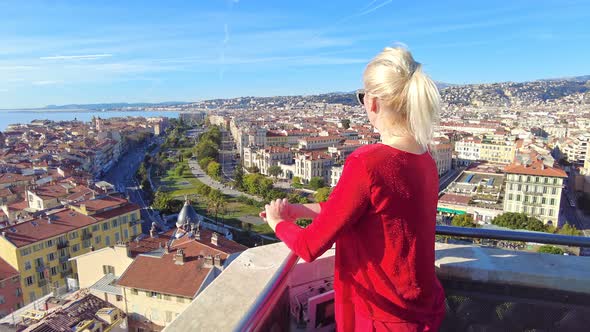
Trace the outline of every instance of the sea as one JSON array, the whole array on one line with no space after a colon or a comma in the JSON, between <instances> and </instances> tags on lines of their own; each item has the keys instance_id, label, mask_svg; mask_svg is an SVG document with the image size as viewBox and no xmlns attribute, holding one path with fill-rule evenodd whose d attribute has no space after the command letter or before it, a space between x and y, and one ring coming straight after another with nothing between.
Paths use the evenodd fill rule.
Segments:
<instances>
[{"instance_id":1,"label":"sea","mask_svg":"<svg viewBox=\"0 0 590 332\"><path fill-rule=\"evenodd\" d=\"M178 118L178 112L166 111L107 111L85 110L41 109L33 110L0 110L0 131L6 130L9 125L18 123L23 124L29 123L34 120L49 120L58 121L77 120L87 122L91 121L93 116L100 117L104 119L114 117L125 117L129 116L136 117L158 117L162 116L172 118Z\"/></svg>"}]
</instances>

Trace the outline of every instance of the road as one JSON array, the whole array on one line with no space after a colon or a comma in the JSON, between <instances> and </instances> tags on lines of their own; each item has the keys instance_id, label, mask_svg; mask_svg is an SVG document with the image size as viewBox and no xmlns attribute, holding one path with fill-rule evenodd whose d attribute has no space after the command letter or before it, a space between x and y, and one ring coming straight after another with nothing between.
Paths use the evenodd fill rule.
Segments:
<instances>
[{"instance_id":1,"label":"road","mask_svg":"<svg viewBox=\"0 0 590 332\"><path fill-rule=\"evenodd\" d=\"M460 175L463 170L463 168L458 168L460 169L452 169L442 176L439 181L439 191L441 192Z\"/></svg>"},{"instance_id":2,"label":"road","mask_svg":"<svg viewBox=\"0 0 590 332\"><path fill-rule=\"evenodd\" d=\"M119 162L112 167L102 179L114 185L117 191L126 193L130 201L141 206L142 233L147 233L151 227L151 223L154 221L160 222L161 220L155 211L152 210L146 202L139 184L135 178L135 173L144 158L147 151L147 146L153 142L157 144L157 148L151 152L152 155L156 154L162 141L162 138L154 138L143 145L132 149L120 158Z\"/></svg>"},{"instance_id":3,"label":"road","mask_svg":"<svg viewBox=\"0 0 590 332\"><path fill-rule=\"evenodd\" d=\"M234 172L237 162L235 158L237 151L235 148L235 144L232 137L231 132L227 131L222 131L222 140L218 158L222 168L222 174L225 179L232 182Z\"/></svg>"},{"instance_id":4,"label":"road","mask_svg":"<svg viewBox=\"0 0 590 332\"><path fill-rule=\"evenodd\" d=\"M562 193L560 213L559 222L559 226L563 225L566 221L570 224L576 227L577 229L582 230L585 236L590 236L590 222L589 218L583 215L583 213L576 208L570 206L569 202L566 196L566 190L563 190Z\"/></svg>"}]
</instances>

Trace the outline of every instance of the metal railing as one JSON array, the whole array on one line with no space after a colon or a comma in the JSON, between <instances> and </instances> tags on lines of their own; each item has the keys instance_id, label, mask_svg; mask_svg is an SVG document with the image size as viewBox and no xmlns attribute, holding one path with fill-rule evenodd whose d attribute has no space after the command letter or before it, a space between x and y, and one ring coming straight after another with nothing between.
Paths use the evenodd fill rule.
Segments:
<instances>
[{"instance_id":1,"label":"metal railing","mask_svg":"<svg viewBox=\"0 0 590 332\"><path fill-rule=\"evenodd\" d=\"M476 238L501 240L548 244L583 247L590 247L590 237L574 236L536 232L519 231L509 230L502 230L475 228L468 228L440 225L436 225L436 234L439 235Z\"/></svg>"},{"instance_id":2,"label":"metal railing","mask_svg":"<svg viewBox=\"0 0 590 332\"><path fill-rule=\"evenodd\" d=\"M590 237L573 236L535 232L518 231L508 230L498 230L437 225L436 230L437 235L477 238L538 243L560 245L586 247L590 248ZM237 331L257 331L271 311L270 309L276 305L281 296L290 273L297 263L299 259L297 255L291 252L287 258L278 269L275 275L260 294L253 305L238 324L234 330Z\"/></svg>"}]
</instances>

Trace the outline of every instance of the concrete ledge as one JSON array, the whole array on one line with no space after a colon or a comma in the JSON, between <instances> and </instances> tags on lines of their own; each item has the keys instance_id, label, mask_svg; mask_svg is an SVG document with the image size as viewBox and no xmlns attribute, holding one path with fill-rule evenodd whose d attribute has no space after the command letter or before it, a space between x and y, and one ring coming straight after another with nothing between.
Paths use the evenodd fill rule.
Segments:
<instances>
[{"instance_id":1,"label":"concrete ledge","mask_svg":"<svg viewBox=\"0 0 590 332\"><path fill-rule=\"evenodd\" d=\"M440 278L451 279L455 278L483 282L541 288L590 294L590 257L568 256L514 251L466 245L436 243L436 261L437 273Z\"/></svg>"},{"instance_id":2,"label":"concrete ledge","mask_svg":"<svg viewBox=\"0 0 590 332\"><path fill-rule=\"evenodd\" d=\"M163 331L232 331L254 303L258 296L270 281L290 252L290 251L282 242L248 249L239 255L202 293L197 296L184 312L166 327Z\"/></svg>"}]
</instances>

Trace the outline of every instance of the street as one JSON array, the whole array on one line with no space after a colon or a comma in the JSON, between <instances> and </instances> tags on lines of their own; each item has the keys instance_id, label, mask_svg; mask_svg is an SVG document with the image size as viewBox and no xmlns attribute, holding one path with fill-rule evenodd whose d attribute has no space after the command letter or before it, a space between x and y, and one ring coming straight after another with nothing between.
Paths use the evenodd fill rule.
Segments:
<instances>
[{"instance_id":1,"label":"street","mask_svg":"<svg viewBox=\"0 0 590 332\"><path fill-rule=\"evenodd\" d=\"M148 205L145 201L142 190L140 189L139 184L135 178L135 173L145 156L147 147L152 142L158 145L151 153L151 155L156 154L162 141L160 137L155 137L139 147L133 148L121 157L118 163L113 166L102 179L114 185L117 191L123 192L128 196L130 201L140 206L141 208L142 232L146 234L149 230L153 221L159 221L157 215Z\"/></svg>"},{"instance_id":2,"label":"street","mask_svg":"<svg viewBox=\"0 0 590 332\"><path fill-rule=\"evenodd\" d=\"M583 213L576 208L571 206L566 196L566 191L565 188L562 192L561 205L560 212L559 225L561 226L567 221L571 225L575 226L578 230L582 230L585 236L590 236L590 222L589 218L583 215Z\"/></svg>"}]
</instances>

